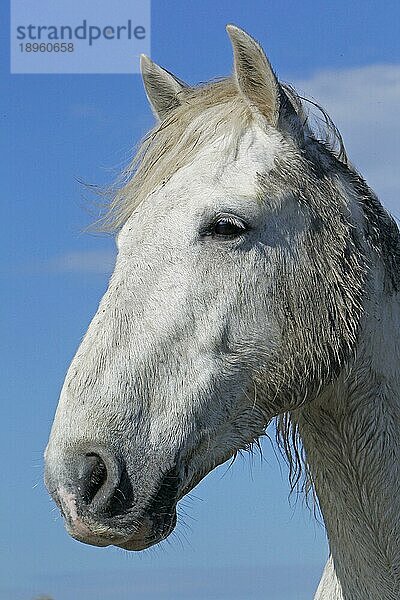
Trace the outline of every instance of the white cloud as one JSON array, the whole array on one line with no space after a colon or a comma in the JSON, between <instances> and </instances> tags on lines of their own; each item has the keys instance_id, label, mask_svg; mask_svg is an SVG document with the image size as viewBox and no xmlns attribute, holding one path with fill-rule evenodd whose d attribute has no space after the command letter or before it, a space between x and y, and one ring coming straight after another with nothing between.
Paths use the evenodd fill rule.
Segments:
<instances>
[{"instance_id":1,"label":"white cloud","mask_svg":"<svg viewBox=\"0 0 400 600\"><path fill-rule=\"evenodd\" d=\"M400 65L375 65L359 68L318 72L309 79L296 81L296 89L309 98L317 100L327 111L342 133L349 158L379 196L384 205L396 215L400 215L400 176L399 169L400 147L400 122L398 115L400 104Z\"/></svg>"},{"instance_id":2,"label":"white cloud","mask_svg":"<svg viewBox=\"0 0 400 600\"><path fill-rule=\"evenodd\" d=\"M115 252L107 250L88 250L86 251L80 251L68 252L62 255L50 259L46 264L46 268L52 272L92 273L97 274L108 274L112 272L115 262Z\"/></svg>"}]
</instances>

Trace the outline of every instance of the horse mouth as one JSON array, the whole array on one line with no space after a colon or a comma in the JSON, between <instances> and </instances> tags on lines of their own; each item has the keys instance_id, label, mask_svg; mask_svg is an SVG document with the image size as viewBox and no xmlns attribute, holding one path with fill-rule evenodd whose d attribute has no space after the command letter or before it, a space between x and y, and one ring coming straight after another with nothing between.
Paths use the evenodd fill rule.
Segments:
<instances>
[{"instance_id":1,"label":"horse mouth","mask_svg":"<svg viewBox=\"0 0 400 600\"><path fill-rule=\"evenodd\" d=\"M145 517L139 529L128 539L115 545L124 549L132 551L136 551L145 549L160 542L171 534L175 527L177 522L177 514L176 509L178 500L183 496L180 494L181 480L177 467L174 467L165 474L158 490L151 500L145 511Z\"/></svg>"},{"instance_id":2,"label":"horse mouth","mask_svg":"<svg viewBox=\"0 0 400 600\"><path fill-rule=\"evenodd\" d=\"M156 492L149 500L144 508L139 511L133 506L123 514L115 515L105 513L101 515L93 513L90 509L83 509L77 505L76 497L66 489L61 489L57 494L53 496L60 509L64 519L67 532L75 539L86 544L102 547L112 545L131 551L140 551L160 542L171 534L177 524L177 503L182 496L180 492L181 482L178 469L174 467L164 475Z\"/></svg>"}]
</instances>

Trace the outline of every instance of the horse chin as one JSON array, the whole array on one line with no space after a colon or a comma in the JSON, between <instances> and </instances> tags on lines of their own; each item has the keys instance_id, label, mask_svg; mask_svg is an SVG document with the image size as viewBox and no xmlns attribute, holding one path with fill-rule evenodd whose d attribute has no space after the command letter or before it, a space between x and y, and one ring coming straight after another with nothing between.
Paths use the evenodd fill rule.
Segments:
<instances>
[{"instance_id":1,"label":"horse chin","mask_svg":"<svg viewBox=\"0 0 400 600\"><path fill-rule=\"evenodd\" d=\"M116 543L114 545L129 551L141 551L159 543L168 537L175 528L177 521L177 517L176 508L168 516L164 517L162 524L159 523L155 524L150 528L141 528L133 535L128 539L122 542Z\"/></svg>"}]
</instances>

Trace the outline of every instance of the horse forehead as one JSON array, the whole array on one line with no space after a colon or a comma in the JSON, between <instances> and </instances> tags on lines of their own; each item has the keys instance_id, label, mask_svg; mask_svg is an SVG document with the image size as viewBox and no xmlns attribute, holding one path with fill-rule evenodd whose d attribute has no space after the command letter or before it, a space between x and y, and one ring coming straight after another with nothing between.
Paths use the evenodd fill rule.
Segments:
<instances>
[{"instance_id":1,"label":"horse forehead","mask_svg":"<svg viewBox=\"0 0 400 600\"><path fill-rule=\"evenodd\" d=\"M217 138L199 150L193 161L179 169L167 182L160 196L171 196L177 200L182 196L186 201L192 197L196 202L202 195L205 199L213 195L219 195L224 192L234 196L254 196L258 190L258 174L266 173L273 168L276 156L282 151L281 137L274 131L266 131L260 127L255 125L243 133L235 145L228 134L226 138Z\"/></svg>"}]
</instances>

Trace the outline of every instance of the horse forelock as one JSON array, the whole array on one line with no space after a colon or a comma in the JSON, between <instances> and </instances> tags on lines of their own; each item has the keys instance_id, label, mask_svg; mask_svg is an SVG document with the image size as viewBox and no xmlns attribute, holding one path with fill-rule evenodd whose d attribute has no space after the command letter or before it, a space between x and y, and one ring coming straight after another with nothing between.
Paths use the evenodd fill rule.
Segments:
<instances>
[{"instance_id":1,"label":"horse forelock","mask_svg":"<svg viewBox=\"0 0 400 600\"><path fill-rule=\"evenodd\" d=\"M180 102L170 113L149 132L139 145L136 155L113 184L101 194L110 199L105 204L102 216L94 225L94 229L113 233L117 232L146 197L161 186L181 168L193 160L199 151L218 141L224 154L228 158L235 154L239 141L247 130L258 117L239 92L233 79L230 77L193 87L184 87L178 94ZM306 134L316 142L323 154L328 154L347 166L347 158L340 133L324 109L313 101L308 105L306 99L297 94L291 86L284 84L282 88L299 116ZM314 124L318 123L317 128L312 128L310 118L310 106L317 108L322 119L314 119Z\"/></svg>"},{"instance_id":2,"label":"horse forelock","mask_svg":"<svg viewBox=\"0 0 400 600\"><path fill-rule=\"evenodd\" d=\"M199 86L184 88L179 94L181 103L173 109L166 118L155 126L142 141L134 158L107 193L110 198L103 216L95 227L112 233L119 230L142 201L174 175L181 168L189 164L202 149L217 142L226 156L234 155L240 140L254 119L253 113L237 92L232 80L228 78Z\"/></svg>"}]
</instances>

